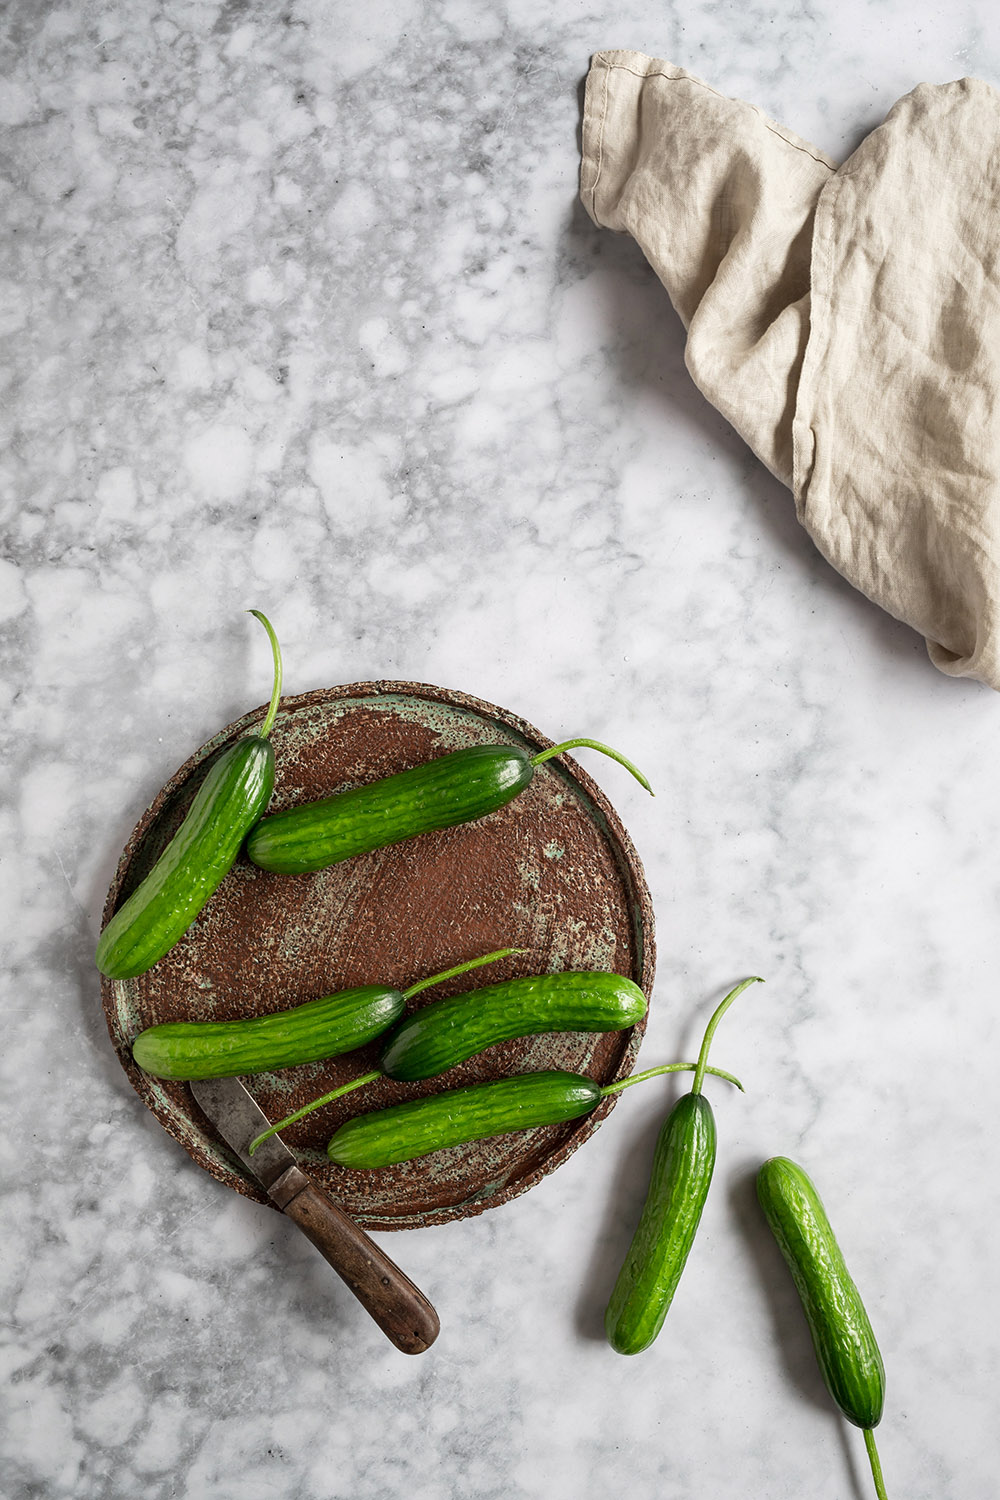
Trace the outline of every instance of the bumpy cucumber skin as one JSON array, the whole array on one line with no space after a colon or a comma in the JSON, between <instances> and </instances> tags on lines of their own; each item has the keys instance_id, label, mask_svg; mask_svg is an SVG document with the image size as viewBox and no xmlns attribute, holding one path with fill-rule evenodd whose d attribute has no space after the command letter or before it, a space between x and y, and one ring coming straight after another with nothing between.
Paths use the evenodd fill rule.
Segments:
<instances>
[{"instance_id":1,"label":"bumpy cucumber skin","mask_svg":"<svg viewBox=\"0 0 1000 1500\"><path fill-rule=\"evenodd\" d=\"M591 1112L602 1099L601 1087L583 1075L557 1070L517 1075L498 1081L451 1090L354 1117L340 1126L328 1143L327 1154L335 1164L356 1169L374 1169L408 1161L445 1148L522 1129L568 1121Z\"/></svg>"},{"instance_id":2,"label":"bumpy cucumber skin","mask_svg":"<svg viewBox=\"0 0 1000 1500\"><path fill-rule=\"evenodd\" d=\"M96 967L108 978L120 980L139 976L165 955L184 934L232 866L248 832L267 806L274 784L274 754L270 741L254 735L240 740L216 760L197 793L183 823L149 874L116 912L102 932L96 951Z\"/></svg>"},{"instance_id":3,"label":"bumpy cucumber skin","mask_svg":"<svg viewBox=\"0 0 1000 1500\"><path fill-rule=\"evenodd\" d=\"M430 1003L400 1023L389 1038L379 1061L383 1072L398 1080L414 1081L437 1076L495 1043L517 1037L564 1031L601 1032L621 1030L637 1023L646 1012L644 992L628 978L611 972L569 972L517 978Z\"/></svg>"},{"instance_id":4,"label":"bumpy cucumber skin","mask_svg":"<svg viewBox=\"0 0 1000 1500\"><path fill-rule=\"evenodd\" d=\"M713 1174L716 1152L716 1127L710 1102L700 1093L689 1092L678 1100L663 1123L656 1145L649 1187L641 1217L612 1293L605 1316L605 1333L612 1348L624 1355L640 1353L654 1342L666 1317L694 1241Z\"/></svg>"},{"instance_id":5,"label":"bumpy cucumber skin","mask_svg":"<svg viewBox=\"0 0 1000 1500\"><path fill-rule=\"evenodd\" d=\"M315 871L354 856L403 841L417 835L476 820L505 805L528 786L534 771L527 751L507 745L479 745L449 753L376 782L294 807L263 819L251 832L246 849L251 860L265 870L288 875Z\"/></svg>"},{"instance_id":6,"label":"bumpy cucumber skin","mask_svg":"<svg viewBox=\"0 0 1000 1500\"><path fill-rule=\"evenodd\" d=\"M352 1051L377 1037L402 1014L406 1000L399 990L377 986L364 986L336 993L283 1011L231 1022L165 1022L150 1028L138 1035L133 1044L133 1058L144 1071L160 1078L191 1080L251 1074L295 1066Z\"/></svg>"},{"instance_id":7,"label":"bumpy cucumber skin","mask_svg":"<svg viewBox=\"0 0 1000 1500\"><path fill-rule=\"evenodd\" d=\"M846 1418L861 1429L873 1429L881 1420L885 1391L884 1364L863 1303L849 1272L816 1189L803 1169L787 1158L775 1157L764 1163L757 1174L757 1196L799 1293L823 1377L832 1398Z\"/></svg>"}]
</instances>

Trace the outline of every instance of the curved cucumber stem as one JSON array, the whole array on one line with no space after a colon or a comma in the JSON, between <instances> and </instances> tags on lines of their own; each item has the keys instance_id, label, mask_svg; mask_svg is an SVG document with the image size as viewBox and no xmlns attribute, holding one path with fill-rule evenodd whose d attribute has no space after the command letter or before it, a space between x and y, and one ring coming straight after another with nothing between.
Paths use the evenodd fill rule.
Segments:
<instances>
[{"instance_id":1,"label":"curved cucumber stem","mask_svg":"<svg viewBox=\"0 0 1000 1500\"><path fill-rule=\"evenodd\" d=\"M375 1070L329 1092L320 1098L315 1100L273 1125L253 1139L248 1148L248 1155L252 1156L264 1141L287 1126L296 1122L317 1109L362 1086L383 1076L379 1070Z\"/></svg>"},{"instance_id":2,"label":"curved cucumber stem","mask_svg":"<svg viewBox=\"0 0 1000 1500\"><path fill-rule=\"evenodd\" d=\"M555 756L577 747L588 747L599 751L608 756L626 768L651 795L655 795L647 780L634 764L623 755L605 744L589 738L575 738L563 742L537 754L529 759L531 766L536 767Z\"/></svg>"},{"instance_id":3,"label":"curved cucumber stem","mask_svg":"<svg viewBox=\"0 0 1000 1500\"><path fill-rule=\"evenodd\" d=\"M462 963L423 980L418 981L402 992L405 999L409 999L423 990L476 968L496 961L507 956L524 953L528 950L512 948L504 948Z\"/></svg>"},{"instance_id":4,"label":"curved cucumber stem","mask_svg":"<svg viewBox=\"0 0 1000 1500\"><path fill-rule=\"evenodd\" d=\"M711 1017L705 1032L692 1085L691 1093L700 1093L707 1066L708 1054L715 1031L724 1014L735 1000L750 984L764 981L758 976L751 976L740 983L724 998Z\"/></svg>"},{"instance_id":5,"label":"curved cucumber stem","mask_svg":"<svg viewBox=\"0 0 1000 1500\"><path fill-rule=\"evenodd\" d=\"M260 621L267 632L271 645L274 664L274 678L271 698L265 719L259 732L259 737L264 739L268 737L274 722L281 693L283 674L283 667L280 646L275 632L270 622L263 613L255 609L247 611Z\"/></svg>"},{"instance_id":6,"label":"curved cucumber stem","mask_svg":"<svg viewBox=\"0 0 1000 1500\"><path fill-rule=\"evenodd\" d=\"M619 1092L633 1085L664 1074L682 1071L696 1071L698 1063L684 1062L658 1066L630 1076L624 1080L601 1087L601 1095L605 1096ZM714 1067L706 1066L705 1071L732 1083L744 1093L743 1085L735 1075Z\"/></svg>"},{"instance_id":7,"label":"curved cucumber stem","mask_svg":"<svg viewBox=\"0 0 1000 1500\"><path fill-rule=\"evenodd\" d=\"M864 1437L878 1500L887 1500L887 1495L873 1429L864 1428Z\"/></svg>"}]
</instances>

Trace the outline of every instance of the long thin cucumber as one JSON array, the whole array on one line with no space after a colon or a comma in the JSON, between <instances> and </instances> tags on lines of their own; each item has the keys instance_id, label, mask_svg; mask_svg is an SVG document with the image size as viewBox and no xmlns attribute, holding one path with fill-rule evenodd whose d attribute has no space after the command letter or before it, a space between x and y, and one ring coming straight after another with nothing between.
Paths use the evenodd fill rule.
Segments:
<instances>
[{"instance_id":1,"label":"long thin cucumber","mask_svg":"<svg viewBox=\"0 0 1000 1500\"><path fill-rule=\"evenodd\" d=\"M511 954L510 948L486 954L414 983L405 992L384 984L351 988L283 1010L232 1021L162 1022L139 1033L132 1045L133 1059L145 1072L161 1078L192 1080L272 1071L347 1053L364 1045L384 1032L402 1014L407 1000L425 988Z\"/></svg>"},{"instance_id":2,"label":"long thin cucumber","mask_svg":"<svg viewBox=\"0 0 1000 1500\"><path fill-rule=\"evenodd\" d=\"M372 1169L411 1160L445 1148L537 1126L568 1121L591 1112L604 1098L651 1078L678 1071L694 1071L699 1064L684 1062L658 1066L602 1087L584 1075L558 1070L513 1075L498 1081L449 1090L351 1118L338 1128L328 1144L328 1156L337 1164L360 1169ZM281 1122L286 1125L326 1103L381 1076L375 1071L351 1082ZM709 1071L741 1088L738 1078L712 1067ZM280 1126L272 1126L250 1145L250 1153Z\"/></svg>"},{"instance_id":3,"label":"long thin cucumber","mask_svg":"<svg viewBox=\"0 0 1000 1500\"><path fill-rule=\"evenodd\" d=\"M569 1120L591 1112L602 1099L600 1086L583 1076L557 1069L448 1091L353 1118L341 1125L327 1146L328 1157L339 1165L355 1168L376 1168L398 1163L435 1151L504 1133Z\"/></svg>"},{"instance_id":4,"label":"long thin cucumber","mask_svg":"<svg viewBox=\"0 0 1000 1500\"><path fill-rule=\"evenodd\" d=\"M274 753L269 737L281 693L282 671L280 648L271 624L258 610L250 611L268 631L274 662L274 680L270 703L259 733L242 739L217 758L200 787L178 831L146 877L111 918L101 934L96 951L96 966L107 977L120 980L139 976L165 955L183 936L231 868L249 830L269 803L274 781Z\"/></svg>"},{"instance_id":5,"label":"long thin cucumber","mask_svg":"<svg viewBox=\"0 0 1000 1500\"><path fill-rule=\"evenodd\" d=\"M642 990L625 976L603 971L568 971L512 979L437 1001L410 1015L393 1029L382 1052L380 1067L388 1076L409 1082L434 1077L500 1041L552 1032L606 1032L622 1030L637 1023L645 1013L646 1003Z\"/></svg>"},{"instance_id":6,"label":"long thin cucumber","mask_svg":"<svg viewBox=\"0 0 1000 1500\"><path fill-rule=\"evenodd\" d=\"M286 1068L352 1051L379 1036L403 1013L406 997L394 988L369 985L345 990L280 1011L238 1021L164 1022L147 1029L136 1037L132 1048L133 1059L145 1072L160 1078L191 1080L252 1074Z\"/></svg>"},{"instance_id":7,"label":"long thin cucumber","mask_svg":"<svg viewBox=\"0 0 1000 1500\"><path fill-rule=\"evenodd\" d=\"M477 745L453 752L366 785L293 807L262 819L250 834L246 848L252 862L271 872L293 874L309 872L422 834L477 820L507 804L528 786L537 767L559 753L582 745L597 749L625 766L648 791L648 782L624 756L599 742L578 737L531 756L527 750L511 745Z\"/></svg>"},{"instance_id":8,"label":"long thin cucumber","mask_svg":"<svg viewBox=\"0 0 1000 1500\"><path fill-rule=\"evenodd\" d=\"M716 1155L716 1129L712 1107L701 1091L709 1050L716 1027L730 1005L757 977L750 977L734 988L715 1009L706 1029L691 1090L677 1101L662 1125L655 1148L649 1184L643 1210L608 1303L604 1324L608 1341L617 1352L630 1356L651 1346L663 1325L694 1242L713 1174Z\"/></svg>"}]
</instances>

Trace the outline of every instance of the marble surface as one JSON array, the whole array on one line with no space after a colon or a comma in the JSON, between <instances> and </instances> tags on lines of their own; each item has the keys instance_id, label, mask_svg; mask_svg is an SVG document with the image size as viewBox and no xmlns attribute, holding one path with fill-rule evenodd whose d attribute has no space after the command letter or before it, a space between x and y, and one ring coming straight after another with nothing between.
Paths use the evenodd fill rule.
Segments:
<instances>
[{"instance_id":1,"label":"marble surface","mask_svg":"<svg viewBox=\"0 0 1000 1500\"><path fill-rule=\"evenodd\" d=\"M993 8L875 0L669 5L394 0L394 4L10 1L0 19L2 630L4 1048L3 1491L12 1500L306 1500L514 1496L544 1500L849 1497L871 1494L861 1437L830 1408L793 1292L753 1200L753 1171L767 1155L792 1154L814 1173L868 1305L889 1372L880 1443L889 1494L899 1500L995 1500L1000 1337L996 1099L1000 699L984 687L936 674L919 639L859 597L821 560L796 522L791 501L687 379L678 319L632 242L593 228L577 201L579 87L594 50L623 46L672 59L842 158L917 81L1000 76ZM585 759L633 832L658 912L658 978L642 1063L690 1053L711 1006L744 973L764 975L720 1029L713 1060L744 1077L746 1097L715 1087L720 1160L698 1242L660 1341L637 1359L616 1357L601 1340L602 1309L643 1195L652 1140L674 1088L635 1090L569 1163L510 1206L446 1227L381 1237L438 1306L444 1331L432 1352L411 1361L390 1348L291 1224L226 1190L195 1167L135 1098L108 1044L92 957L104 896L128 832L162 783L199 743L263 698L270 655L246 608L264 608L280 629L290 691L383 676L441 683L506 706L556 737L583 732L621 745L657 785L655 804L609 763Z\"/></svg>"}]
</instances>

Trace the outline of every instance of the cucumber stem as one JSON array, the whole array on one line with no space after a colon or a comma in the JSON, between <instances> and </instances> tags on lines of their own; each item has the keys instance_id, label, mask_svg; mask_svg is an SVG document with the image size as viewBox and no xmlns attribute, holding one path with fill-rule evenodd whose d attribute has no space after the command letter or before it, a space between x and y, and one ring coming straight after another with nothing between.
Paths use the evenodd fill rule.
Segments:
<instances>
[{"instance_id":1,"label":"cucumber stem","mask_svg":"<svg viewBox=\"0 0 1000 1500\"><path fill-rule=\"evenodd\" d=\"M375 1070L333 1090L272 1125L252 1140L248 1148L248 1155L252 1156L261 1144L271 1136L317 1109L362 1086L383 1076L380 1070Z\"/></svg>"},{"instance_id":2,"label":"cucumber stem","mask_svg":"<svg viewBox=\"0 0 1000 1500\"><path fill-rule=\"evenodd\" d=\"M274 722L282 689L283 667L280 646L275 632L270 622L263 613L255 609L247 611L260 621L267 632L271 645L274 664L274 679L271 697L266 716L259 732L259 738L267 739Z\"/></svg>"},{"instance_id":3,"label":"cucumber stem","mask_svg":"<svg viewBox=\"0 0 1000 1500\"><path fill-rule=\"evenodd\" d=\"M708 1054L715 1031L724 1014L735 1000L750 984L764 981L758 976L751 976L743 981L730 991L712 1014L704 1035L693 1082L691 1092L700 1093L704 1075L707 1069Z\"/></svg>"},{"instance_id":4,"label":"cucumber stem","mask_svg":"<svg viewBox=\"0 0 1000 1500\"><path fill-rule=\"evenodd\" d=\"M605 1096L619 1092L626 1088L654 1077L681 1071L696 1071L698 1064L686 1062L666 1065L661 1065L630 1076L624 1080L601 1087L601 1095ZM705 1071L732 1083L743 1092L743 1086L735 1075L714 1067L706 1066Z\"/></svg>"},{"instance_id":5,"label":"cucumber stem","mask_svg":"<svg viewBox=\"0 0 1000 1500\"><path fill-rule=\"evenodd\" d=\"M878 1500L888 1500L883 1477L873 1429L864 1428L864 1437Z\"/></svg>"},{"instance_id":6,"label":"cucumber stem","mask_svg":"<svg viewBox=\"0 0 1000 1500\"><path fill-rule=\"evenodd\" d=\"M527 950L512 948L504 948L464 962L428 978L418 981L402 992L405 999L409 999L426 988L436 985L480 966L494 962L506 956L524 954Z\"/></svg>"},{"instance_id":7,"label":"cucumber stem","mask_svg":"<svg viewBox=\"0 0 1000 1500\"><path fill-rule=\"evenodd\" d=\"M575 738L563 742L537 754L529 759L531 766L536 767L555 756L577 747L587 747L600 751L626 768L651 795L655 795L648 781L632 762L619 752L601 742L587 738Z\"/></svg>"}]
</instances>

